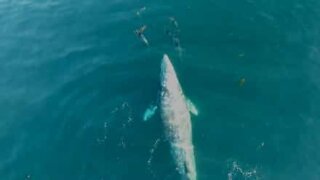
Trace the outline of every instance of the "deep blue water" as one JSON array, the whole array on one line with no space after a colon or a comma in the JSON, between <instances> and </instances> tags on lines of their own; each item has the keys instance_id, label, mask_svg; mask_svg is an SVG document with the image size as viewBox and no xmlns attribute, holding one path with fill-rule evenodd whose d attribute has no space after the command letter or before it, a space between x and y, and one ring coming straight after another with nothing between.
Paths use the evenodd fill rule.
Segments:
<instances>
[{"instance_id":1,"label":"deep blue water","mask_svg":"<svg viewBox=\"0 0 320 180\"><path fill-rule=\"evenodd\" d=\"M142 119L143 113L150 103L156 103L159 90L160 61L164 52L168 53L175 67L186 96L193 101L199 111L199 116L192 116L193 134L198 180L276 179L320 179L320 2L316 0L241 0L237 1L215 0L186 1L108 0L0 0L0 179L9 180L31 179L38 180L103 180L152 179L165 180L178 179L167 142L163 140L162 120L158 114L146 123ZM178 23L177 37L181 41L182 52L176 49L166 31L173 28L168 17L174 17ZM150 43L148 48L132 32L143 25L148 25L145 34ZM143 7L140 16L136 14Z\"/></svg>"}]
</instances>

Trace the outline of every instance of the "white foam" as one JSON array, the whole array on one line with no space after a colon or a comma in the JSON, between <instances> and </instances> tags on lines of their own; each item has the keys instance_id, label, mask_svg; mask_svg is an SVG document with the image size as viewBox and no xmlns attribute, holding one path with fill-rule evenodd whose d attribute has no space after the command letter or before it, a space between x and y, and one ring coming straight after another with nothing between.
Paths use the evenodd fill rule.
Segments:
<instances>
[{"instance_id":1,"label":"white foam","mask_svg":"<svg viewBox=\"0 0 320 180\"><path fill-rule=\"evenodd\" d=\"M233 161L230 169L227 175L228 175L228 180L233 180L233 178L237 178L242 177L245 179L259 179L259 177L256 168L249 168L245 169L238 164L238 162L234 161Z\"/></svg>"}]
</instances>

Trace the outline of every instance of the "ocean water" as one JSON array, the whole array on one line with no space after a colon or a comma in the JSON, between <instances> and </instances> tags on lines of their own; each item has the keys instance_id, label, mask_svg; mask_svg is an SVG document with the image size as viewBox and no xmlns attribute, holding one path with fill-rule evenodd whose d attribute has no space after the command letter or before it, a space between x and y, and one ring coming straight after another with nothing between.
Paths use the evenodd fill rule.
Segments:
<instances>
[{"instance_id":1,"label":"ocean water","mask_svg":"<svg viewBox=\"0 0 320 180\"><path fill-rule=\"evenodd\" d=\"M0 0L0 180L65 180L127 180L131 179L148 180L178 180L168 144L163 137L162 121L158 113L147 122L143 121L143 114L146 108L158 101L160 61L164 53L168 53L174 65L185 94L197 106L199 116L192 116L193 134L198 180L210 180L269 179L273 180L294 179L320 180L320 1L314 0L237 0L163 1L131 0ZM144 34L151 44L147 47L135 36L134 30L147 24ZM170 36L165 33L167 29L174 32L181 43L180 50L175 47ZM168 18L173 16L178 23L176 28Z\"/></svg>"}]
</instances>

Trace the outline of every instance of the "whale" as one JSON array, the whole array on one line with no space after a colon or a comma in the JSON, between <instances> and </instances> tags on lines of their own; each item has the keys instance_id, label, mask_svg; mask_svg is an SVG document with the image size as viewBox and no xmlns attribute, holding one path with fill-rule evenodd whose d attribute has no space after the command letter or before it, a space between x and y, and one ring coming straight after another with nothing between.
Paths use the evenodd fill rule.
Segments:
<instances>
[{"instance_id":1,"label":"whale","mask_svg":"<svg viewBox=\"0 0 320 180\"><path fill-rule=\"evenodd\" d=\"M155 112L155 110L159 109L161 119L162 119L164 127L164 136L169 145L171 153L175 166L175 171L177 171L182 180L196 180L197 178L195 159L194 150L192 139L192 130L191 117L190 112L195 115L198 115L198 111L191 101L185 97L183 91L172 63L167 54L164 54L161 62L160 81L161 86L160 89L160 96L158 100L158 104L159 108L152 106L146 110L144 116L144 120L150 119Z\"/></svg>"}]
</instances>

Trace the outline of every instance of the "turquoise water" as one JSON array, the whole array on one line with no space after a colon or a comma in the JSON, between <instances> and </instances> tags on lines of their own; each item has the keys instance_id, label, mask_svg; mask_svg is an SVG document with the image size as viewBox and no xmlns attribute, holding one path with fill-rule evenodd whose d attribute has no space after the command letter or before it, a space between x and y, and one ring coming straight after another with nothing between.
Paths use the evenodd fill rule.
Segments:
<instances>
[{"instance_id":1,"label":"turquoise water","mask_svg":"<svg viewBox=\"0 0 320 180\"><path fill-rule=\"evenodd\" d=\"M146 108L158 101L160 63L163 53L168 53L175 67L186 96L191 99L199 111L199 116L192 116L193 134L198 180L225 179L320 179L320 94L320 1L312 0L241 0L237 1L215 0L187 1L107 0L76 1L72 0L1 0L0 6L0 179L9 180L29 179L42 180L77 179L81 180L178 179L167 142L163 140L162 122L158 114L147 122L143 121L143 114ZM171 16L177 20L180 31L177 36L181 42L182 52L175 49L171 38L164 32L173 25L168 21ZM132 32L143 25L148 26L144 33L151 45L147 48ZM143 7L147 7L138 16L136 12Z\"/></svg>"}]
</instances>

